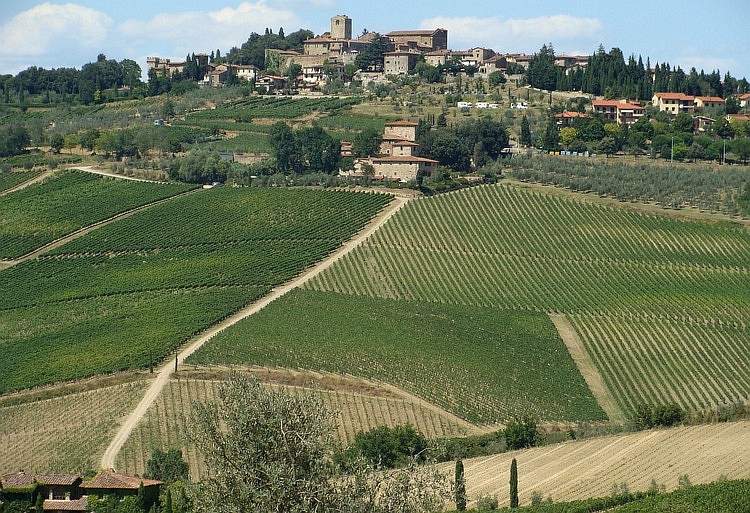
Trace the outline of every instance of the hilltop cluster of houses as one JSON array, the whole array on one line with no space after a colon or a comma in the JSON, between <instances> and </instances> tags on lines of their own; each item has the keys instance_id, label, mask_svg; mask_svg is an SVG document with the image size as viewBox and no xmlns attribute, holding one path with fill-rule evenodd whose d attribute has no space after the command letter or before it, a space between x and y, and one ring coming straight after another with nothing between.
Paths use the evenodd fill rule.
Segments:
<instances>
[{"instance_id":1,"label":"hilltop cluster of houses","mask_svg":"<svg viewBox=\"0 0 750 513\"><path fill-rule=\"evenodd\" d=\"M22 500L34 500L37 496L43 499L42 506L44 512L53 513L90 511L89 498L95 496L99 499L103 499L107 496L113 496L119 499L137 495L139 488L143 487L144 499L151 504L158 501L160 481L128 476L118 473L113 469L101 472L91 479L85 480L79 476L67 474L46 474L26 473L22 470L16 473L0 476L0 495L3 501Z\"/></svg>"},{"instance_id":2,"label":"hilltop cluster of houses","mask_svg":"<svg viewBox=\"0 0 750 513\"><path fill-rule=\"evenodd\" d=\"M533 56L520 54L499 55L489 48L475 48L463 51L448 50L448 30L441 28L429 30L413 30L393 31L384 35L390 40L393 50L385 54L383 69L363 74L364 82L372 78L408 74L421 59L433 66L440 66L452 61L460 62L462 66L475 68L479 74L489 74L495 71L506 71L509 65L517 65L526 69ZM267 54L285 70L292 64L298 64L302 70L297 87L308 88L321 87L330 80L343 78L345 65L354 63L358 55L372 43L375 33L367 32L354 39L352 32L352 19L344 15L338 15L331 18L330 31L305 41L302 52L272 49L267 50ZM287 85L284 77L267 75L253 65L211 64L207 54L194 55L209 70L202 82L204 85L221 86L231 74L265 86L270 90L276 90ZM147 57L147 68L162 75L171 76L184 70L186 62L154 57ZM556 64L567 69L584 66L588 63L589 56L556 56Z\"/></svg>"}]
</instances>

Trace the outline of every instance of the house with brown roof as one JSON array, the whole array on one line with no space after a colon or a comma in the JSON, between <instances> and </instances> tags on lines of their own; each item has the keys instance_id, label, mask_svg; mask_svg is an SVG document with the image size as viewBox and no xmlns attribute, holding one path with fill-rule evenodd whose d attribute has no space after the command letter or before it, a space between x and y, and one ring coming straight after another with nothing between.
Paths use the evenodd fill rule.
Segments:
<instances>
[{"instance_id":1,"label":"house with brown roof","mask_svg":"<svg viewBox=\"0 0 750 513\"><path fill-rule=\"evenodd\" d=\"M575 119L584 118L590 118L591 116L587 114L574 111L566 111L568 110L562 112L555 115L556 124L563 126L570 126Z\"/></svg>"},{"instance_id":2,"label":"house with brown roof","mask_svg":"<svg viewBox=\"0 0 750 513\"><path fill-rule=\"evenodd\" d=\"M606 120L615 122L619 125L631 125L646 114L646 108L637 104L633 104L626 100L595 100L591 102L595 113L602 115Z\"/></svg>"},{"instance_id":3,"label":"house with brown roof","mask_svg":"<svg viewBox=\"0 0 750 513\"><path fill-rule=\"evenodd\" d=\"M5 475L0 478L0 490L6 499L15 500L32 500L40 495L43 499L43 511L51 513L66 511L86 511L88 503L81 487L82 480L79 476L67 474L40 474L32 473L28 474L21 470L17 473Z\"/></svg>"},{"instance_id":4,"label":"house with brown roof","mask_svg":"<svg viewBox=\"0 0 750 513\"><path fill-rule=\"evenodd\" d=\"M744 93L737 96L737 99L739 103L740 108L744 108L750 105L750 93Z\"/></svg>"},{"instance_id":5,"label":"house with brown roof","mask_svg":"<svg viewBox=\"0 0 750 513\"><path fill-rule=\"evenodd\" d=\"M725 101L723 98L716 96L695 96L694 103L696 110L702 110L708 108L713 108L722 107L725 105Z\"/></svg>"},{"instance_id":6,"label":"house with brown roof","mask_svg":"<svg viewBox=\"0 0 750 513\"><path fill-rule=\"evenodd\" d=\"M687 113L692 113L695 108L695 97L681 93L661 92L657 92L653 94L652 102L653 106L658 107L660 111L664 111L675 115L682 112Z\"/></svg>"}]
</instances>

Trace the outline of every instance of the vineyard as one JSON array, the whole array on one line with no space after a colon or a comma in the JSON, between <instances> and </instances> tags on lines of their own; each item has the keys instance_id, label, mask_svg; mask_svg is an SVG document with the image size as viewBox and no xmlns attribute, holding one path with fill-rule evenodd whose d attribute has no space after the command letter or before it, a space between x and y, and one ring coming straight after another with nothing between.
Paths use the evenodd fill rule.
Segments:
<instances>
[{"instance_id":1,"label":"vineyard","mask_svg":"<svg viewBox=\"0 0 750 513\"><path fill-rule=\"evenodd\" d=\"M518 465L520 504L530 504L532 493L537 492L544 497L551 496L555 502L609 496L614 486L625 483L630 491L647 491L653 480L671 490L677 488L680 476L686 475L693 484L713 482L720 478L745 479L750 475L750 462L745 451L738 449L750 445L750 422L739 422L641 432L629 435L569 442L464 461L467 490L470 499L474 500L483 495L497 495L501 506L509 504L508 487L511 460L516 457ZM454 465L445 463L444 469L450 471Z\"/></svg>"},{"instance_id":2,"label":"vineyard","mask_svg":"<svg viewBox=\"0 0 750 513\"><path fill-rule=\"evenodd\" d=\"M573 323L621 408L630 413L635 404L672 401L691 409L748 399L750 391L746 373L750 351L750 294L750 233L738 224L694 222L601 205L533 191L521 186L504 185L475 188L411 203L365 243L306 285L308 289L399 300L566 314Z\"/></svg>"},{"instance_id":3,"label":"vineyard","mask_svg":"<svg viewBox=\"0 0 750 513\"><path fill-rule=\"evenodd\" d=\"M604 419L604 414L591 394L548 317L542 313L509 311L459 305L383 299L308 291L294 291L253 316L220 333L190 359L191 363L208 364L251 365L316 370L360 376L393 384L474 423L490 424L529 414L541 419L565 421Z\"/></svg>"},{"instance_id":4,"label":"vineyard","mask_svg":"<svg viewBox=\"0 0 750 513\"><path fill-rule=\"evenodd\" d=\"M98 459L117 429L119 420L135 406L148 384L144 381L106 387L95 390L24 404L0 407L0 476L23 469L27 472L76 473L84 474L97 468Z\"/></svg>"},{"instance_id":5,"label":"vineyard","mask_svg":"<svg viewBox=\"0 0 750 513\"><path fill-rule=\"evenodd\" d=\"M188 441L193 404L215 399L219 381L191 378L188 370L188 377L172 380L130 437L118 456L117 468L130 475L141 475L148 459L154 448L168 449L177 447L181 448L191 468L191 478L196 480L205 475L206 469L198 453ZM470 431L471 426L433 408L429 408L406 398L387 394L383 395L317 388L315 381L310 383L321 396L327 407L335 411L338 417L338 436L342 443L349 444L356 433L380 425L392 426L410 423L430 438L463 435ZM310 394L310 388L295 386L286 388L294 394Z\"/></svg>"},{"instance_id":6,"label":"vineyard","mask_svg":"<svg viewBox=\"0 0 750 513\"><path fill-rule=\"evenodd\" d=\"M178 197L102 227L44 255L0 272L0 337L3 341L4 361L16 371L0 374L0 392L158 363L184 341L296 275L346 241L391 199L379 194L299 190L250 190L221 188Z\"/></svg>"},{"instance_id":7,"label":"vineyard","mask_svg":"<svg viewBox=\"0 0 750 513\"><path fill-rule=\"evenodd\" d=\"M43 172L39 169L34 170L11 172L0 172L0 192L8 190L34 178L38 176Z\"/></svg>"},{"instance_id":8,"label":"vineyard","mask_svg":"<svg viewBox=\"0 0 750 513\"><path fill-rule=\"evenodd\" d=\"M5 196L0 206L0 259L12 259L21 256L74 231L134 208L190 190L194 186L182 184L155 184L111 179L77 171L64 171L42 182Z\"/></svg>"}]
</instances>

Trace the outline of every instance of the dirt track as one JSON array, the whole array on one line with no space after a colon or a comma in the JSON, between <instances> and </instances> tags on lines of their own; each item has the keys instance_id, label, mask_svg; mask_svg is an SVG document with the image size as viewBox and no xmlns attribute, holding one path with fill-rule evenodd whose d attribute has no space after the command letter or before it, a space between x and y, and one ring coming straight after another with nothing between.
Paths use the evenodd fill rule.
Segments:
<instances>
[{"instance_id":1,"label":"dirt track","mask_svg":"<svg viewBox=\"0 0 750 513\"><path fill-rule=\"evenodd\" d=\"M622 423L626 422L626 416L617 404L605 383L599 371L586 350L576 331L565 316L561 314L554 315L550 314L549 316L556 328L594 397L612 422Z\"/></svg>"},{"instance_id":2,"label":"dirt track","mask_svg":"<svg viewBox=\"0 0 750 513\"><path fill-rule=\"evenodd\" d=\"M359 245L386 222L404 205L408 202L407 198L395 197L393 201L382 211L361 231L333 254L293 280L274 289L265 297L225 319L189 342L176 356L176 363L172 359L161 368L141 401L133 412L126 418L103 455L100 464L103 469L114 468L117 455L133 430L168 382L175 368L204 344L220 332L243 319L256 313L275 300L303 284L330 266Z\"/></svg>"}]
</instances>

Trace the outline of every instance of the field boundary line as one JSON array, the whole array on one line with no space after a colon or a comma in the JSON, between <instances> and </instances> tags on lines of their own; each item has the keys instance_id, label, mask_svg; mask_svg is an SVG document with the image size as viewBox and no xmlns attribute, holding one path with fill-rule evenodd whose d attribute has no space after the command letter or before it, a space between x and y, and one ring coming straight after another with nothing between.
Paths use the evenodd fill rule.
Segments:
<instances>
[{"instance_id":1,"label":"field boundary line","mask_svg":"<svg viewBox=\"0 0 750 513\"><path fill-rule=\"evenodd\" d=\"M553 323L594 397L611 421L623 423L627 420L625 415L618 405L603 379L601 374L591 358L576 331L564 314L551 314L547 314Z\"/></svg>"},{"instance_id":2,"label":"field boundary line","mask_svg":"<svg viewBox=\"0 0 750 513\"><path fill-rule=\"evenodd\" d=\"M271 290L267 295L224 319L191 340L177 353L174 360L170 359L163 365L142 399L137 406L124 421L102 456L100 466L104 469L114 468L117 455L138 423L145 415L148 409L160 394L162 390L169 381L174 370L208 341L221 332L245 318L255 314L277 299L302 285L329 267L358 246L376 231L410 200L402 197L394 197L393 201L382 210L358 233L329 256L295 278Z\"/></svg>"}]
</instances>

